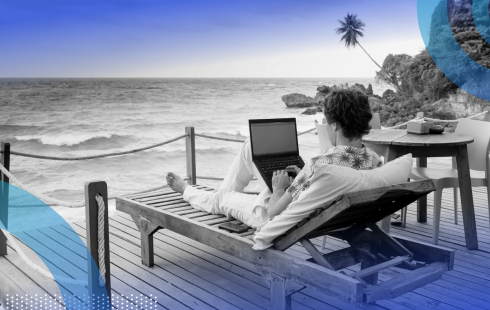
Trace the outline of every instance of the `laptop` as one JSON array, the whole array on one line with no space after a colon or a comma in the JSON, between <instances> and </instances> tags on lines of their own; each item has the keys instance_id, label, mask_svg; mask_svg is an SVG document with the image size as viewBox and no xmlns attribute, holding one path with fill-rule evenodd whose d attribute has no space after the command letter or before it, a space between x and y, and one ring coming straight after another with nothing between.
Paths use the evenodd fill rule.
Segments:
<instances>
[{"instance_id":1,"label":"laptop","mask_svg":"<svg viewBox=\"0 0 490 310\"><path fill-rule=\"evenodd\" d=\"M272 176L274 171L279 170L285 170L287 166L295 165L302 169L305 164L299 155L298 140L297 135L296 118L279 118L277 119L257 119L249 120L250 137L253 162L270 190L273 191L272 186ZM294 173L288 172L289 175L295 177Z\"/></svg>"}]
</instances>

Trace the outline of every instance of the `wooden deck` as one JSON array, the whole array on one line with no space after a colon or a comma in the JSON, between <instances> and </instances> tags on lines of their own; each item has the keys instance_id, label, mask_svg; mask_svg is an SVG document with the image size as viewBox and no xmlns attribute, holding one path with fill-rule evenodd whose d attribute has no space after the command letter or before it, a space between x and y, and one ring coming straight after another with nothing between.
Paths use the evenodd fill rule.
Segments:
<instances>
[{"instance_id":1,"label":"wooden deck","mask_svg":"<svg viewBox=\"0 0 490 310\"><path fill-rule=\"evenodd\" d=\"M119 213L110 218L111 270L114 308L121 309L155 309L155 301L158 309L270 309L270 293L253 265L166 230L159 231L154 235L155 267L147 268L141 264L139 233L129 216ZM373 305L364 304L361 308L370 310L387 309L405 310L412 309L490 309L490 233L486 189L477 188L473 190L478 230L479 250L469 251L464 246L463 226L453 224L452 190L444 191L441 222L440 245L457 250L454 270L447 272L442 279L391 300L380 301ZM10 246L8 255L0 258L0 272L10 279L12 288L40 296L59 297L60 293L55 283L47 279L28 267ZM307 289L293 295L292 309L355 309L351 306L339 302L313 290ZM432 227L432 194L428 199L428 223L417 223L415 203L409 206L406 228L392 228L392 233L430 242ZM65 227L52 227L43 230L37 240L45 246L45 251L56 250L60 255L60 261L57 265L61 274L67 262L63 262L63 252L71 249L58 247L55 241L61 238L74 240L75 235ZM287 250L290 254L303 258L310 258L303 246L297 245ZM329 237L326 252L339 249L347 245L341 241ZM85 240L85 223L75 223L71 225L81 238ZM429 160L429 166L448 166L449 162L441 159ZM380 281L390 278L390 273L400 272L395 268L380 275ZM43 267L41 260L30 252L29 256ZM312 241L320 250L321 238ZM1 294L6 294L5 285L0 282ZM42 303L38 302L38 309L44 309ZM73 247L81 245L73 241ZM80 256L80 265L85 258ZM23 246L24 251L30 250Z\"/></svg>"}]
</instances>

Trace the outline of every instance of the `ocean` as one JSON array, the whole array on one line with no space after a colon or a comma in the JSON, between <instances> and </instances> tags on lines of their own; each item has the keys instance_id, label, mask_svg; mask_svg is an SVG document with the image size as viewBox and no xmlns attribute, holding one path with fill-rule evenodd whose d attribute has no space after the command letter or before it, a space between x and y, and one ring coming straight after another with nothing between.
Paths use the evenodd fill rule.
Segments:
<instances>
[{"instance_id":1,"label":"ocean","mask_svg":"<svg viewBox=\"0 0 490 310\"><path fill-rule=\"evenodd\" d=\"M314 128L314 119L321 120L322 114L302 115L303 109L288 109L281 99L284 94L301 93L313 98L319 85L329 86L342 83L372 85L375 94L381 95L390 86L375 83L374 78L248 78L204 79L195 78L165 79L60 79L0 79L0 141L11 143L11 150L21 152L47 156L70 157L88 156L129 150L144 147L182 135L186 126L193 126L196 133L234 139L246 139L248 135L248 119L263 118L296 117L299 132ZM57 199L73 202L84 201L84 183L100 179L108 183L109 197L140 191L165 184L165 173L172 171L184 176L186 171L185 144L182 140L143 152L120 156L81 161L56 161L27 158L11 155L11 172L18 180L39 192ZM197 176L223 177L241 144L196 137ZM319 152L317 137L313 131L299 137L300 155L307 161ZM68 221L79 221L85 218L84 210L53 207ZM198 180L199 184L219 187L219 181ZM110 204L110 210L114 213L114 200Z\"/></svg>"}]
</instances>

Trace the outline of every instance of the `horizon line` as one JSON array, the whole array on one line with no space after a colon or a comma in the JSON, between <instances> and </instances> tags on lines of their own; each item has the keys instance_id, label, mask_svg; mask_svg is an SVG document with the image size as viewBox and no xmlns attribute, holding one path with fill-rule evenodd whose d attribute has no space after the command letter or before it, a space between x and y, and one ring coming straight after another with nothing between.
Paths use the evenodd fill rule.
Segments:
<instances>
[{"instance_id":1,"label":"horizon line","mask_svg":"<svg viewBox=\"0 0 490 310\"><path fill-rule=\"evenodd\" d=\"M344 79L355 78L376 78L367 76L359 77L318 77L312 76L314 77L0 77L0 79L293 79L291 78L300 79L306 79L329 78L340 78Z\"/></svg>"}]
</instances>

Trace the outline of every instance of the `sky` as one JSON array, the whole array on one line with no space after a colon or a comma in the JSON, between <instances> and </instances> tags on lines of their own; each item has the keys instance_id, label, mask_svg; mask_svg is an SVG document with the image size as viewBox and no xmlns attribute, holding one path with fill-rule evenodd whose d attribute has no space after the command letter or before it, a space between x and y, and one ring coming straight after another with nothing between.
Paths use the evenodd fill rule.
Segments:
<instances>
[{"instance_id":1,"label":"sky","mask_svg":"<svg viewBox=\"0 0 490 310\"><path fill-rule=\"evenodd\" d=\"M406 53L413 56L424 48L417 20L417 0L249 0L245 1L221 0L0 0L0 77L258 77L374 77L377 67L360 48L347 50L334 30L347 13L356 14L365 23L364 36L359 41L371 56L381 65L386 55Z\"/></svg>"}]
</instances>

